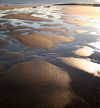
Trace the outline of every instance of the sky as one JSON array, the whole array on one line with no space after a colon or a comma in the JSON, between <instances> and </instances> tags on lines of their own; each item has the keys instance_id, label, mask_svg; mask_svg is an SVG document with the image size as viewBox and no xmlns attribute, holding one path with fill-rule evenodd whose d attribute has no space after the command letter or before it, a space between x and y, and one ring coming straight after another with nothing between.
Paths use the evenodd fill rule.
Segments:
<instances>
[{"instance_id":1,"label":"sky","mask_svg":"<svg viewBox=\"0 0 100 108\"><path fill-rule=\"evenodd\" d=\"M31 3L35 4L44 3L48 4L49 3L100 3L100 0L0 0L0 4L14 4L27 3Z\"/></svg>"}]
</instances>

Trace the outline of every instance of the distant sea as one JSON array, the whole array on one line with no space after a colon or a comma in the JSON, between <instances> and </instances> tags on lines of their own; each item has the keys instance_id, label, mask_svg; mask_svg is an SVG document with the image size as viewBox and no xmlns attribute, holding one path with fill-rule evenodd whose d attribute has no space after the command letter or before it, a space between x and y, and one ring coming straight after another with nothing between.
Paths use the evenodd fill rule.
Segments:
<instances>
[{"instance_id":1,"label":"distant sea","mask_svg":"<svg viewBox=\"0 0 100 108\"><path fill-rule=\"evenodd\" d=\"M4 5L17 4L15 5L20 4L64 4L75 3L78 4L76 3L84 4L82 3L89 4L99 3L94 0L0 0L0 5Z\"/></svg>"}]
</instances>

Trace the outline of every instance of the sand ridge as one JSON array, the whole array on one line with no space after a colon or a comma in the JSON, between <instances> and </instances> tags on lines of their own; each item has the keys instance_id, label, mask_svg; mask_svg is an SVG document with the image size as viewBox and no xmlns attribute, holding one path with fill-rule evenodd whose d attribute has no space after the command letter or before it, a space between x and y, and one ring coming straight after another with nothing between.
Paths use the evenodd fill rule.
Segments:
<instances>
[{"instance_id":1,"label":"sand ridge","mask_svg":"<svg viewBox=\"0 0 100 108\"><path fill-rule=\"evenodd\" d=\"M42 34L36 34L35 33L31 34L22 36L21 35L16 38L20 39L18 40L27 45L28 45L38 48L45 48L50 50L51 49L56 45L61 43L68 42L74 41L72 40L74 39L73 36L64 36L56 35Z\"/></svg>"}]
</instances>

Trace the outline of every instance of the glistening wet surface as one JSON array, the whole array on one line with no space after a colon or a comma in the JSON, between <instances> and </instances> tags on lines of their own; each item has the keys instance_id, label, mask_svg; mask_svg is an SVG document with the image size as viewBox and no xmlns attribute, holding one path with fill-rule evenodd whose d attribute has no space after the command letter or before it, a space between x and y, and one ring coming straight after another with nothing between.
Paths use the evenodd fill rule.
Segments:
<instances>
[{"instance_id":1,"label":"glistening wet surface","mask_svg":"<svg viewBox=\"0 0 100 108\"><path fill-rule=\"evenodd\" d=\"M100 13L100 7L84 6L62 5L56 6L58 5L41 5L35 6L29 5L31 6L0 6L0 17L0 108L35 108L99 108L100 104L100 21L99 23L100 15L97 13Z\"/></svg>"}]
</instances>

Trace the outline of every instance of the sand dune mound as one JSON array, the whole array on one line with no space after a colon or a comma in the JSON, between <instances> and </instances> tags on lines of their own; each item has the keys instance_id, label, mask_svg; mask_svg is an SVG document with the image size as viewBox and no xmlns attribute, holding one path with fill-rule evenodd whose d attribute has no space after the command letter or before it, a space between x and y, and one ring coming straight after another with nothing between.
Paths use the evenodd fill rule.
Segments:
<instances>
[{"instance_id":1,"label":"sand dune mound","mask_svg":"<svg viewBox=\"0 0 100 108\"><path fill-rule=\"evenodd\" d=\"M36 107L43 108L61 108L70 103L72 98L72 94L71 94L69 85L70 81L69 75L65 72L59 68L47 62L43 61L36 61L34 62L26 62L19 64L16 65L8 71L6 75L3 76L2 81L2 85L0 82L1 87L2 88L0 88L2 96L1 96L3 99L6 98L6 100L4 100L3 104L0 104L2 106L5 108L17 108L21 107L22 108L34 108L32 107L38 108Z\"/></svg>"}]
</instances>

